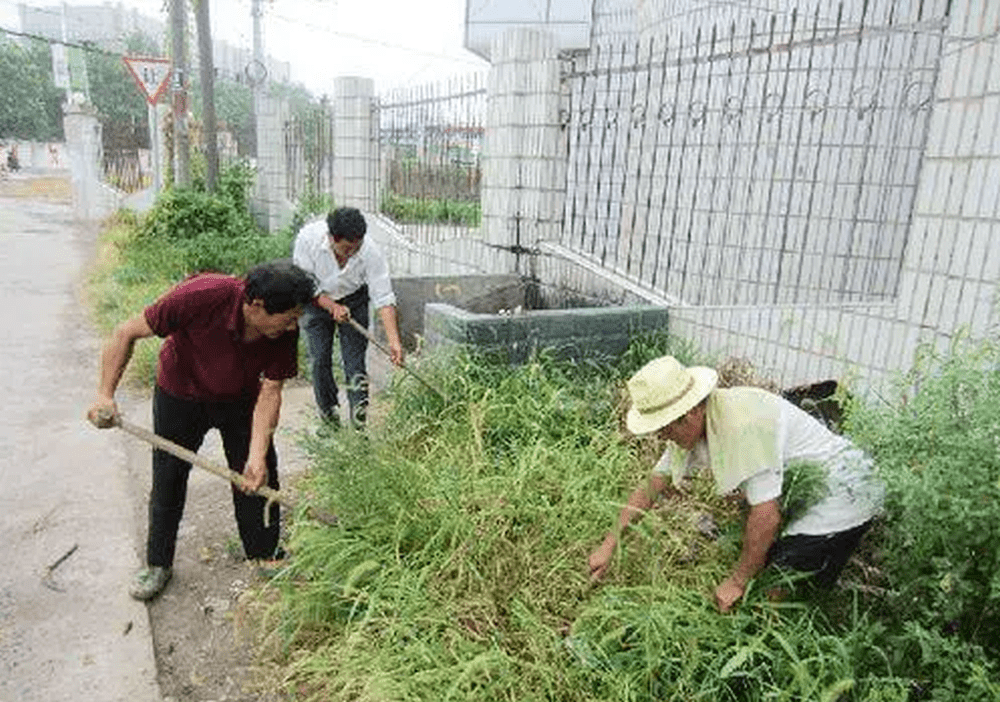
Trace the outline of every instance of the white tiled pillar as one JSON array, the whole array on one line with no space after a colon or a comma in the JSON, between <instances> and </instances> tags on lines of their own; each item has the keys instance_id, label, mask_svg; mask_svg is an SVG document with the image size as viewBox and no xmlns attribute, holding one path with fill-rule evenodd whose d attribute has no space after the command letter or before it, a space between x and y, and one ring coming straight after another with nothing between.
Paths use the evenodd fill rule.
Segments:
<instances>
[{"instance_id":1,"label":"white tiled pillar","mask_svg":"<svg viewBox=\"0 0 1000 702\"><path fill-rule=\"evenodd\" d=\"M99 218L105 215L100 206L99 198L100 178L100 165L102 142L102 132L96 109L87 103L72 102L65 105L63 119L67 156L71 174L73 208L75 216L82 220L90 220Z\"/></svg>"},{"instance_id":2,"label":"white tiled pillar","mask_svg":"<svg viewBox=\"0 0 1000 702\"><path fill-rule=\"evenodd\" d=\"M287 101L266 97L262 97L257 118L257 187L256 202L258 222L269 231L275 232L289 223L294 209L288 198L286 157L284 150L284 132L289 112Z\"/></svg>"},{"instance_id":3,"label":"white tiled pillar","mask_svg":"<svg viewBox=\"0 0 1000 702\"><path fill-rule=\"evenodd\" d=\"M559 65L555 37L549 33L528 29L513 29L498 37L491 48L493 64L488 79L486 143L483 171L482 200L484 237L492 252L484 266L495 272L532 273L532 256L517 252L517 247L534 250L541 240L558 240L562 217L566 153L559 122L560 88Z\"/></svg>"},{"instance_id":4,"label":"white tiled pillar","mask_svg":"<svg viewBox=\"0 0 1000 702\"><path fill-rule=\"evenodd\" d=\"M351 206L366 211L375 211L377 207L375 192L375 176L377 165L377 154L373 137L375 128L373 116L374 81L368 78L354 77L341 77L336 79L334 89L334 116L333 135L334 145L333 188L332 196L336 207Z\"/></svg>"}]
</instances>

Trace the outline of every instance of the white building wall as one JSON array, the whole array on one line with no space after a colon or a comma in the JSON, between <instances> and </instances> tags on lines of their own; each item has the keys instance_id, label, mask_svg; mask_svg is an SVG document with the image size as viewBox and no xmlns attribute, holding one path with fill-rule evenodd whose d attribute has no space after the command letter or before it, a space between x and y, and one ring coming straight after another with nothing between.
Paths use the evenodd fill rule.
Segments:
<instances>
[{"instance_id":1,"label":"white building wall","mask_svg":"<svg viewBox=\"0 0 1000 702\"><path fill-rule=\"evenodd\" d=\"M636 3L631 1L613 0L594 0L593 7L592 43L596 43L609 40L613 41L634 40L637 35L637 18Z\"/></svg>"}]
</instances>

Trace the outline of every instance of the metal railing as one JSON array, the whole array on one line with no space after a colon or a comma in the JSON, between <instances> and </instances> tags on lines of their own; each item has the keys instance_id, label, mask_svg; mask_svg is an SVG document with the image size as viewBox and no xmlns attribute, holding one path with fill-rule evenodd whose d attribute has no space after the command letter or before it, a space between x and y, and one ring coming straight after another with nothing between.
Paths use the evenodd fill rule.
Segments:
<instances>
[{"instance_id":1,"label":"metal railing","mask_svg":"<svg viewBox=\"0 0 1000 702\"><path fill-rule=\"evenodd\" d=\"M375 172L380 211L398 224L408 237L417 242L428 243L464 237L479 226L481 165L483 147L486 92L481 75L468 75L442 83L400 90L378 99L375 106L376 111L378 167Z\"/></svg>"}]
</instances>

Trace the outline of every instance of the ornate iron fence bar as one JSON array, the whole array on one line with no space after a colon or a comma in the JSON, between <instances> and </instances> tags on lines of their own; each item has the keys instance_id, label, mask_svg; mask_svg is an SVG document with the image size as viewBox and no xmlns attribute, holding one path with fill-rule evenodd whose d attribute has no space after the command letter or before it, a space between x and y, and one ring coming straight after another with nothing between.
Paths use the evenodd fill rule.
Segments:
<instances>
[{"instance_id":1,"label":"ornate iron fence bar","mask_svg":"<svg viewBox=\"0 0 1000 702\"><path fill-rule=\"evenodd\" d=\"M402 235L412 242L438 248L428 251L428 260L438 261L458 255L457 248L465 250L467 246L447 243L475 238L480 219L481 158L485 131L485 110L487 91L482 74L473 74L451 79L444 83L401 89L377 99L374 106L379 165L375 174L380 211L394 222Z\"/></svg>"}]
</instances>

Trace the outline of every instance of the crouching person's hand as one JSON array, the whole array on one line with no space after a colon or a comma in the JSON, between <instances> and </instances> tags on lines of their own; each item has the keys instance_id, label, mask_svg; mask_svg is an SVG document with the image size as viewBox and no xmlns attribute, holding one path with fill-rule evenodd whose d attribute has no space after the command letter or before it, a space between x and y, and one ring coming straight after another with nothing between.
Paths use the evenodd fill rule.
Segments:
<instances>
[{"instance_id":1,"label":"crouching person's hand","mask_svg":"<svg viewBox=\"0 0 1000 702\"><path fill-rule=\"evenodd\" d=\"M594 551L589 557L588 562L591 582L596 582L602 579L605 574L607 569L611 562L616 544L616 538L613 534L609 533L599 548Z\"/></svg>"},{"instance_id":2,"label":"crouching person's hand","mask_svg":"<svg viewBox=\"0 0 1000 702\"><path fill-rule=\"evenodd\" d=\"M719 610L724 613L730 611L733 606L742 598L745 590L745 586L741 584L734 578L730 577L717 586L715 590L715 601Z\"/></svg>"}]
</instances>

